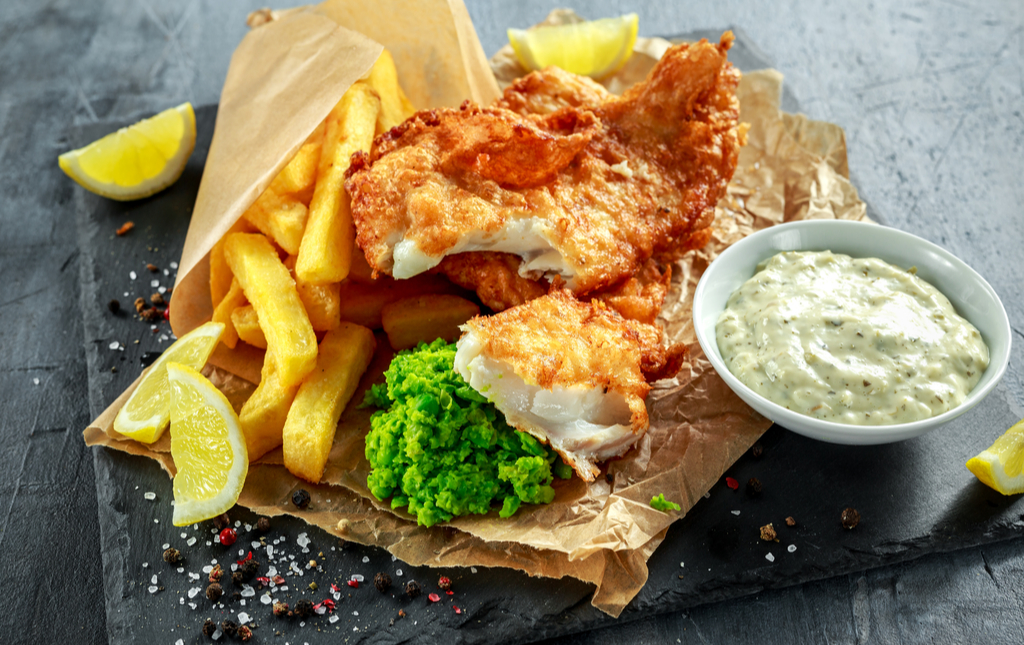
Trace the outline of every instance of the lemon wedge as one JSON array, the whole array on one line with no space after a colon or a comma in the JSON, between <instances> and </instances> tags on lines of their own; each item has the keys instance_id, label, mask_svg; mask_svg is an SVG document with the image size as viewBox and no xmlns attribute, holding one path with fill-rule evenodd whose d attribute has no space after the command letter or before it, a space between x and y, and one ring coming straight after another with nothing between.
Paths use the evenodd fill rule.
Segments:
<instances>
[{"instance_id":1,"label":"lemon wedge","mask_svg":"<svg viewBox=\"0 0 1024 645\"><path fill-rule=\"evenodd\" d=\"M135 391L115 417L114 430L127 437L146 444L154 443L160 438L169 423L170 397L166 367L170 361L187 365L195 369L202 368L217 344L226 326L222 323L209 322L184 335L167 348L154 363Z\"/></svg>"},{"instance_id":2,"label":"lemon wedge","mask_svg":"<svg viewBox=\"0 0 1024 645\"><path fill-rule=\"evenodd\" d=\"M152 195L171 185L180 177L195 146L196 132L194 111L190 103L185 103L108 135L82 148L59 155L58 162L62 170L85 189L108 198L121 201L138 199Z\"/></svg>"},{"instance_id":3,"label":"lemon wedge","mask_svg":"<svg viewBox=\"0 0 1024 645\"><path fill-rule=\"evenodd\" d=\"M170 391L171 453L177 471L173 481L174 507L172 521L175 526L183 526L215 517L227 511L236 503L242 489L248 469L248 459L244 437L236 414L225 396L195 369L175 362L168 362L166 368Z\"/></svg>"},{"instance_id":4,"label":"lemon wedge","mask_svg":"<svg viewBox=\"0 0 1024 645\"><path fill-rule=\"evenodd\" d=\"M1024 419L1014 425L988 448L969 460L965 465L981 482L1005 495L1024 493L1024 435Z\"/></svg>"},{"instance_id":5,"label":"lemon wedge","mask_svg":"<svg viewBox=\"0 0 1024 645\"><path fill-rule=\"evenodd\" d=\"M564 25L539 27L529 30L509 29L507 33L511 45L520 63L529 70L535 71L553 65L576 74L600 78L621 69L632 55L638 32L638 15L633 13L617 17Z\"/></svg>"}]
</instances>

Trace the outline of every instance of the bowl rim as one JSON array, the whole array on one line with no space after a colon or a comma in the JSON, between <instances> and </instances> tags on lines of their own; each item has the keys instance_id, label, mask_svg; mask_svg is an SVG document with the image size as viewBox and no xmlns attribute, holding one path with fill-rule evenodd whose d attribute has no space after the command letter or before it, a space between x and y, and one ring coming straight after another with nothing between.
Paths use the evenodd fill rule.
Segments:
<instances>
[{"instance_id":1,"label":"bowl rim","mask_svg":"<svg viewBox=\"0 0 1024 645\"><path fill-rule=\"evenodd\" d=\"M986 397L1002 379L1008 366L1012 344L1012 334L1006 309L998 295L986 279L966 263L939 245L907 232L872 222L845 220L800 220L771 226L751 234L731 245L710 263L699 280L693 296L693 321L698 343L718 374L738 396L770 420L794 432L827 442L847 444L877 444L894 442L918 436L949 422L970 410ZM754 251L766 240L794 229L831 229L836 229L831 235L839 235L845 230L872 228L879 235L890 236L907 242L908 255L915 257L920 253L913 246L939 256L975 282L998 307L999 319L992 325L1005 342L1005 350L998 356L992 353L992 337L986 340L990 350L990 361L986 371L995 370L992 377L973 389L959 406L927 419L888 425L856 425L818 419L783 407L751 389L730 371L721 356L715 335L708 339L702 324L706 295L716 274L715 264L725 257ZM805 249L780 249L772 247L764 250L763 257L757 257L754 266L778 253L789 250L798 251ZM977 328L977 324L958 310L957 313ZM837 254L856 255L835 250Z\"/></svg>"}]
</instances>

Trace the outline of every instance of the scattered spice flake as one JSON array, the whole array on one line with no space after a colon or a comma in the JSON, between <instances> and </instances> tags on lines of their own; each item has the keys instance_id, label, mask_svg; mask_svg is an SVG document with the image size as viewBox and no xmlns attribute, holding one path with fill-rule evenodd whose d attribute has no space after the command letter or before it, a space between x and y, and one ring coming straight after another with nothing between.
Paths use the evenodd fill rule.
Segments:
<instances>
[{"instance_id":1,"label":"scattered spice flake","mask_svg":"<svg viewBox=\"0 0 1024 645\"><path fill-rule=\"evenodd\" d=\"M135 225L133 221L126 221L123 225L116 230L116 235L121 236L125 235L133 229Z\"/></svg>"},{"instance_id":2,"label":"scattered spice flake","mask_svg":"<svg viewBox=\"0 0 1024 645\"><path fill-rule=\"evenodd\" d=\"M859 512L850 506L842 511L841 516L841 521L843 528L850 530L854 528L859 524L861 517Z\"/></svg>"},{"instance_id":3,"label":"scattered spice flake","mask_svg":"<svg viewBox=\"0 0 1024 645\"><path fill-rule=\"evenodd\" d=\"M159 271L159 268L155 265L151 263L147 263L146 266L147 270L151 272L155 273Z\"/></svg>"},{"instance_id":4,"label":"scattered spice flake","mask_svg":"<svg viewBox=\"0 0 1024 645\"><path fill-rule=\"evenodd\" d=\"M760 539L764 541L777 541L777 534L774 528L772 523L770 523L761 527L760 528Z\"/></svg>"},{"instance_id":5,"label":"scattered spice flake","mask_svg":"<svg viewBox=\"0 0 1024 645\"><path fill-rule=\"evenodd\" d=\"M450 596L451 596L455 593L454 592L450 590L446 590L446 592L445 593Z\"/></svg>"},{"instance_id":6,"label":"scattered spice flake","mask_svg":"<svg viewBox=\"0 0 1024 645\"><path fill-rule=\"evenodd\" d=\"M348 580L347 582L348 587L357 588L359 587L359 582L355 580Z\"/></svg>"},{"instance_id":7,"label":"scattered spice flake","mask_svg":"<svg viewBox=\"0 0 1024 645\"><path fill-rule=\"evenodd\" d=\"M436 593L430 593L428 596L429 600L433 603L440 601L440 596Z\"/></svg>"},{"instance_id":8,"label":"scattered spice flake","mask_svg":"<svg viewBox=\"0 0 1024 645\"><path fill-rule=\"evenodd\" d=\"M239 567L243 565L247 562L251 560L252 560L253 556L252 551L248 551L248 552L245 558L241 560L236 561ZM234 533L233 529L231 533ZM229 529L224 529L227 530Z\"/></svg>"},{"instance_id":9,"label":"scattered spice flake","mask_svg":"<svg viewBox=\"0 0 1024 645\"><path fill-rule=\"evenodd\" d=\"M324 608L328 611L333 612L336 606L335 602L330 599L325 599L320 602L313 605L314 612L315 611L321 608Z\"/></svg>"},{"instance_id":10,"label":"scattered spice flake","mask_svg":"<svg viewBox=\"0 0 1024 645\"><path fill-rule=\"evenodd\" d=\"M334 583L333 582L330 586L331 591L337 593L341 591L341 589Z\"/></svg>"},{"instance_id":11,"label":"scattered spice flake","mask_svg":"<svg viewBox=\"0 0 1024 645\"><path fill-rule=\"evenodd\" d=\"M787 518L786 516L785 522L787 526L792 527L796 526L796 521L792 516L788 516Z\"/></svg>"},{"instance_id":12,"label":"scattered spice flake","mask_svg":"<svg viewBox=\"0 0 1024 645\"><path fill-rule=\"evenodd\" d=\"M461 614L462 612L462 611L458 606L454 606L453 604L453 608L456 614Z\"/></svg>"},{"instance_id":13,"label":"scattered spice flake","mask_svg":"<svg viewBox=\"0 0 1024 645\"><path fill-rule=\"evenodd\" d=\"M268 577L258 577L257 576L256 581L263 586L269 586L271 582L270 578Z\"/></svg>"},{"instance_id":14,"label":"scattered spice flake","mask_svg":"<svg viewBox=\"0 0 1024 645\"><path fill-rule=\"evenodd\" d=\"M739 482L735 479L731 477L726 477L725 480L728 487L733 490L737 490L739 487Z\"/></svg>"}]
</instances>

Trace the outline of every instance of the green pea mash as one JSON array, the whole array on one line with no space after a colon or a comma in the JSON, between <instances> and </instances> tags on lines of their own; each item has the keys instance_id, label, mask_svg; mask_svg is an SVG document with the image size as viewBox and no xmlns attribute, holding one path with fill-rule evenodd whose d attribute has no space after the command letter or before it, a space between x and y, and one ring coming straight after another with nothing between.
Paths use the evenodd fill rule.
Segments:
<instances>
[{"instance_id":1,"label":"green pea mash","mask_svg":"<svg viewBox=\"0 0 1024 645\"><path fill-rule=\"evenodd\" d=\"M554 499L553 473L566 480L572 472L549 448L530 435L511 428L501 413L453 370L456 345L439 340L397 353L385 374L386 384L373 385L362 404L380 408L372 417L365 452L372 469L367 481L371 493L381 501L390 497L392 508L406 507L409 513L416 515L419 525L429 526L461 515L489 513L492 505L501 502L500 516L507 519L524 503L549 503Z\"/></svg>"}]
</instances>

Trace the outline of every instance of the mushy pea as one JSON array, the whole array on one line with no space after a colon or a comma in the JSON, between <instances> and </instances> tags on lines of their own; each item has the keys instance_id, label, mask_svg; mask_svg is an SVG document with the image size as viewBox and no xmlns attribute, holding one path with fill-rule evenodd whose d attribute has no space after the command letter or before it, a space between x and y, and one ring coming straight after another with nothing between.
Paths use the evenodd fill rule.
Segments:
<instances>
[{"instance_id":1,"label":"mushy pea","mask_svg":"<svg viewBox=\"0 0 1024 645\"><path fill-rule=\"evenodd\" d=\"M955 312L948 299L933 286L908 271L873 258L857 259L827 252L781 252L758 266L757 273L731 296L716 325L717 343L727 367L739 380L770 400L793 411L820 419L855 425L885 425L910 422L935 416L960 405L979 381L989 362L989 351L977 329Z\"/></svg>"},{"instance_id":2,"label":"mushy pea","mask_svg":"<svg viewBox=\"0 0 1024 645\"><path fill-rule=\"evenodd\" d=\"M367 393L363 404L382 408L371 417L371 429L366 438L365 453L372 469L367 482L372 495L382 500L391 497L391 508L407 507L409 513L416 515L419 525L429 526L465 514L486 514L495 503L501 503L500 517L511 517L523 503L550 503L556 494L551 485L553 473L566 480L572 472L549 448L530 435L511 429L497 409L463 380L453 368L456 346L439 340L397 353L385 374L386 384L374 385Z\"/></svg>"}]
</instances>

